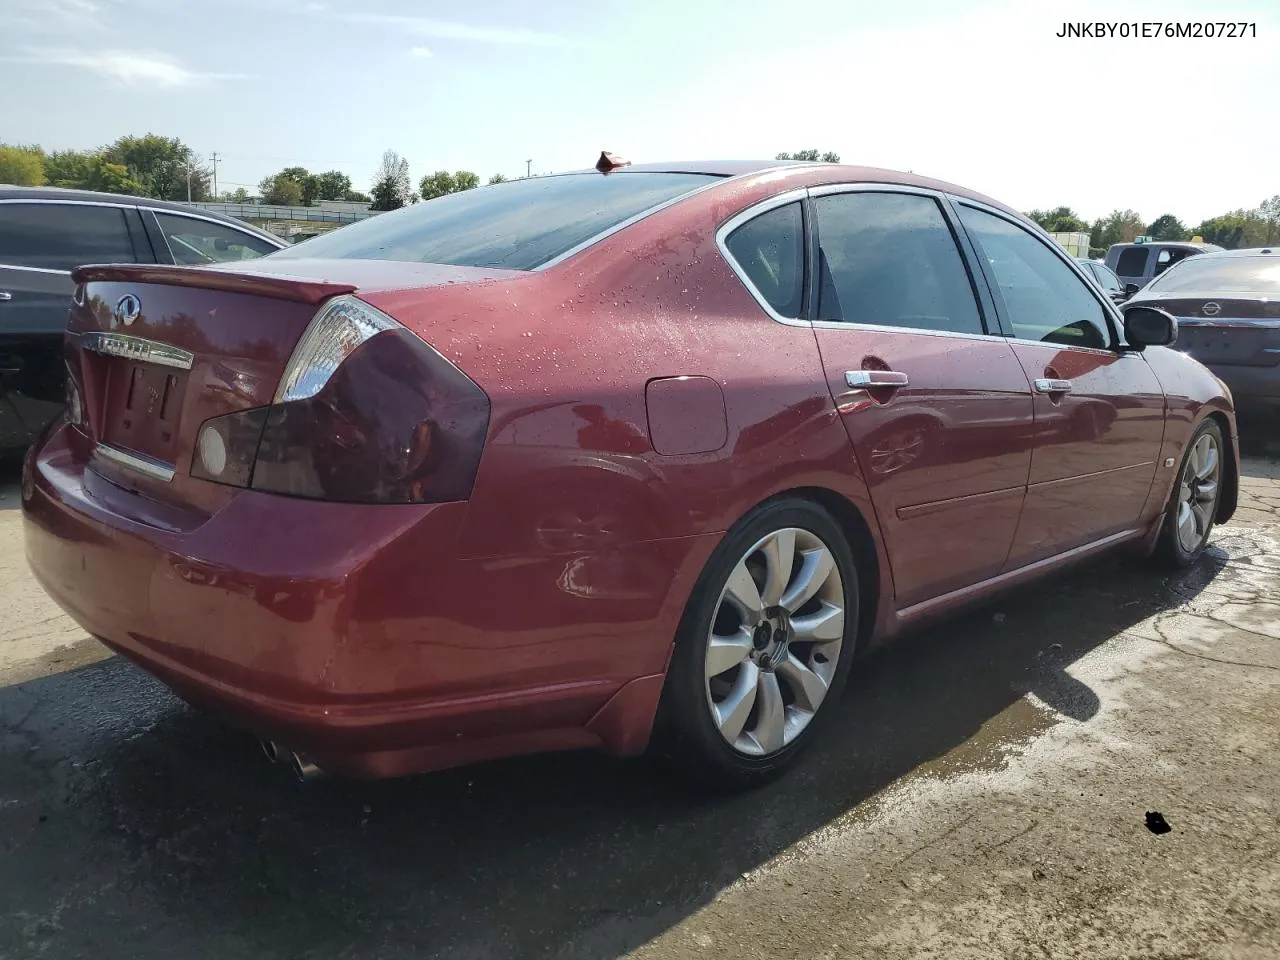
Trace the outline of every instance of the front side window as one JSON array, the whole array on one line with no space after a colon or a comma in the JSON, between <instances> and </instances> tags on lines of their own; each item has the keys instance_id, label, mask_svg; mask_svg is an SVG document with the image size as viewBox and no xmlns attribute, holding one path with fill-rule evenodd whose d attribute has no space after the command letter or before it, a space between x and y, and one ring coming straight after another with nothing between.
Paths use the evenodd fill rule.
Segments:
<instances>
[{"instance_id":1,"label":"front side window","mask_svg":"<svg viewBox=\"0 0 1280 960\"><path fill-rule=\"evenodd\" d=\"M793 202L761 214L734 230L724 242L731 256L761 296L778 315L788 318L799 318L803 305L805 254L805 239L801 203Z\"/></svg>"},{"instance_id":2,"label":"front side window","mask_svg":"<svg viewBox=\"0 0 1280 960\"><path fill-rule=\"evenodd\" d=\"M1130 247L1121 251L1115 271L1119 276L1132 277L1140 277L1144 275L1149 250L1144 247Z\"/></svg>"},{"instance_id":3,"label":"front side window","mask_svg":"<svg viewBox=\"0 0 1280 960\"><path fill-rule=\"evenodd\" d=\"M80 265L98 263L135 263L136 259L127 229L124 212L121 208L86 204L41 202L37 203L0 203L0 264L70 271Z\"/></svg>"},{"instance_id":4,"label":"front side window","mask_svg":"<svg viewBox=\"0 0 1280 960\"><path fill-rule=\"evenodd\" d=\"M1022 340L1036 340L1071 347L1107 348L1111 342L1105 313L1086 283L1048 247L1017 224L966 205L960 205L960 219L991 267L1015 336Z\"/></svg>"},{"instance_id":5,"label":"front side window","mask_svg":"<svg viewBox=\"0 0 1280 960\"><path fill-rule=\"evenodd\" d=\"M261 238L221 223L155 211L156 218L176 262L183 265L196 265L258 258L279 248Z\"/></svg>"},{"instance_id":6,"label":"front side window","mask_svg":"<svg viewBox=\"0 0 1280 960\"><path fill-rule=\"evenodd\" d=\"M365 219L273 254L273 258L370 259L523 270L535 269L596 235L652 208L720 180L714 175L670 172L624 171L605 175L594 173L533 177L462 191Z\"/></svg>"},{"instance_id":7,"label":"front side window","mask_svg":"<svg viewBox=\"0 0 1280 960\"><path fill-rule=\"evenodd\" d=\"M984 332L972 285L954 238L938 203L931 197L899 193L854 192L819 197L814 203L819 240L818 320L978 334Z\"/></svg>"},{"instance_id":8,"label":"front side window","mask_svg":"<svg viewBox=\"0 0 1280 960\"><path fill-rule=\"evenodd\" d=\"M1164 273L1168 268L1184 259L1195 254L1195 250L1179 249L1164 249L1159 253L1153 275L1158 276Z\"/></svg>"}]
</instances>

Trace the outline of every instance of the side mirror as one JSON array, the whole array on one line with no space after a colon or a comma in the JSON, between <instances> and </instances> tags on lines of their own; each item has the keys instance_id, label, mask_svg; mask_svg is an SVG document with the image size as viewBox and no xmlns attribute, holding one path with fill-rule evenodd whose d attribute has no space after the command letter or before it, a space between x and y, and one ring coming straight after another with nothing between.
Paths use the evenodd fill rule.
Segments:
<instances>
[{"instance_id":1,"label":"side mirror","mask_svg":"<svg viewBox=\"0 0 1280 960\"><path fill-rule=\"evenodd\" d=\"M1124 332L1127 343L1138 348L1149 346L1167 346L1176 342L1178 327L1176 318L1165 311L1151 306L1135 305L1124 310Z\"/></svg>"},{"instance_id":2,"label":"side mirror","mask_svg":"<svg viewBox=\"0 0 1280 960\"><path fill-rule=\"evenodd\" d=\"M1130 282L1125 284L1124 292L1126 298L1130 298L1139 292L1140 286L1136 283Z\"/></svg>"}]
</instances>

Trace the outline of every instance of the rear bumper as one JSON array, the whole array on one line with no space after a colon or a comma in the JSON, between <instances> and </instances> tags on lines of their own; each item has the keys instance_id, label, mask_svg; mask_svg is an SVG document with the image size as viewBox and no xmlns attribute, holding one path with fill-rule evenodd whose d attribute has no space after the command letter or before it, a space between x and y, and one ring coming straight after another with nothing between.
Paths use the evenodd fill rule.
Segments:
<instances>
[{"instance_id":1,"label":"rear bumper","mask_svg":"<svg viewBox=\"0 0 1280 960\"><path fill-rule=\"evenodd\" d=\"M696 542L640 545L662 564L647 596L628 595L624 602L569 595L559 587L568 557L460 561L453 551L467 504L369 506L317 502L243 491L194 529L163 529L132 519L92 494L104 482L74 462L59 429L28 453L22 491L28 563L42 586L85 629L165 682L180 696L312 758L323 769L359 775L393 775L521 752L599 745L625 754L644 747L682 599L672 576Z\"/></svg>"}]
</instances>

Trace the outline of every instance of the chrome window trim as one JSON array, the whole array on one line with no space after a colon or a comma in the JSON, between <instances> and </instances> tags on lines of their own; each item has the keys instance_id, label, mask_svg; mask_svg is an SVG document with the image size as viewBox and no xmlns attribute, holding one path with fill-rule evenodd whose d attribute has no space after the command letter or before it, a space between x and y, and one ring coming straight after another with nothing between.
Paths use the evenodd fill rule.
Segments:
<instances>
[{"instance_id":1,"label":"chrome window trim","mask_svg":"<svg viewBox=\"0 0 1280 960\"><path fill-rule=\"evenodd\" d=\"M95 453L105 460L162 481L170 483L176 472L174 466L152 458L126 451L100 441L95 446Z\"/></svg>"},{"instance_id":2,"label":"chrome window trim","mask_svg":"<svg viewBox=\"0 0 1280 960\"><path fill-rule=\"evenodd\" d=\"M1098 283L1086 275L1081 264L1050 238L1047 242L1032 229L1028 229L1027 224L1005 211L986 203L962 196L949 194L948 198L957 206L966 205L1002 219L1016 226L1048 248L1080 278L1089 294L1102 308L1104 316L1110 320L1110 334L1113 346L1104 351L1110 354L1130 349L1123 341L1123 322L1122 313ZM1045 342L1041 341L1029 341L1011 337L1019 342ZM1069 348L1074 349L1097 349L1093 348Z\"/></svg>"},{"instance_id":3,"label":"chrome window trim","mask_svg":"<svg viewBox=\"0 0 1280 960\"><path fill-rule=\"evenodd\" d=\"M1006 341L1012 344L1047 347L1052 347L1059 350L1064 349L1113 358L1117 356L1118 351L1110 348L1100 348L1080 346L1055 341L1041 340L1035 340L1027 338L1007 337ZM1120 356L1141 356L1137 352L1133 351L1120 352Z\"/></svg>"},{"instance_id":4,"label":"chrome window trim","mask_svg":"<svg viewBox=\"0 0 1280 960\"><path fill-rule=\"evenodd\" d=\"M1217 317L1211 319L1174 315L1180 326L1208 328L1259 329L1280 329L1280 319L1264 318L1245 318ZM1140 302L1137 306L1143 306Z\"/></svg>"},{"instance_id":5,"label":"chrome window trim","mask_svg":"<svg viewBox=\"0 0 1280 960\"><path fill-rule=\"evenodd\" d=\"M934 328L924 328L844 321L813 321L811 325L817 329L827 329L840 330L853 329L881 333L905 333L915 335L927 335L958 339L1009 342L1010 338L997 334L939 330Z\"/></svg>"},{"instance_id":6,"label":"chrome window trim","mask_svg":"<svg viewBox=\"0 0 1280 960\"><path fill-rule=\"evenodd\" d=\"M279 249L285 249L288 244L271 234L240 222L231 223L194 212L155 207L144 203L148 198L139 198L141 202L133 204L95 199L82 200L58 198L0 198L0 204L48 204L103 207L125 210L133 209L191 218L217 224L277 243Z\"/></svg>"},{"instance_id":7,"label":"chrome window trim","mask_svg":"<svg viewBox=\"0 0 1280 960\"><path fill-rule=\"evenodd\" d=\"M658 212L736 178L707 174L711 182L646 209L584 240L553 258L532 268L529 272L537 273L550 269L592 246ZM682 171L671 171L678 173Z\"/></svg>"},{"instance_id":8,"label":"chrome window trim","mask_svg":"<svg viewBox=\"0 0 1280 960\"><path fill-rule=\"evenodd\" d=\"M55 268L44 268L13 264L5 262L0 262L0 269L4 269L19 270L42 273L70 276L73 271Z\"/></svg>"},{"instance_id":9,"label":"chrome window trim","mask_svg":"<svg viewBox=\"0 0 1280 960\"><path fill-rule=\"evenodd\" d=\"M809 327L814 325L804 318L788 318L778 313L756 287L745 271L738 263L727 247L728 236L746 223L777 208L796 202L804 202L810 193L807 188L797 188L759 201L725 221L716 231L715 241L721 255L758 304L772 320L788 326Z\"/></svg>"},{"instance_id":10,"label":"chrome window trim","mask_svg":"<svg viewBox=\"0 0 1280 960\"><path fill-rule=\"evenodd\" d=\"M936 189L906 184L883 183L874 181L862 181L853 183L824 184L808 188L810 196L815 198L828 195L856 192L898 193L925 196L939 200L947 196L944 192Z\"/></svg>"},{"instance_id":11,"label":"chrome window trim","mask_svg":"<svg viewBox=\"0 0 1280 960\"><path fill-rule=\"evenodd\" d=\"M156 341L125 334L92 330L81 335L81 345L83 349L106 355L156 364L189 371L194 363L194 354L189 351Z\"/></svg>"}]
</instances>

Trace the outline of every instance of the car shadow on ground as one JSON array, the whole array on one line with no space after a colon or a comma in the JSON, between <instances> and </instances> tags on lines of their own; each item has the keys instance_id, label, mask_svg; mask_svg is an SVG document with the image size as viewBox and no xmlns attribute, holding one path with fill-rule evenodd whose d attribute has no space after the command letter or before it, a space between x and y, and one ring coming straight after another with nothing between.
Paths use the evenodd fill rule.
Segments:
<instances>
[{"instance_id":1,"label":"car shadow on ground","mask_svg":"<svg viewBox=\"0 0 1280 960\"><path fill-rule=\"evenodd\" d=\"M0 797L38 793L41 819L0 811L0 832L12 837L8 856L23 864L22 883L0 881L0 900L13 904L11 916L39 917L54 902L63 905L49 937L55 955L268 957L339 956L611 956L641 944L710 900L726 885L903 777L1002 764L1003 749L1058 722L1054 712L1085 721L1100 708L1095 693L1063 668L1133 624L1195 594L1219 571L1226 554L1217 548L1197 569L1174 577L1121 558L1071 573L919 633L859 663L826 735L787 778L755 792L730 797L701 793L653 761L624 762L589 753L533 757L391 782L315 781L300 785L267 763L250 738L191 711L120 658L0 691ZM11 937L33 937L31 923L6 935L0 919L0 955ZM46 858L50 848L75 852L70 861ZM1029 691L1050 710L1022 698Z\"/></svg>"}]
</instances>

